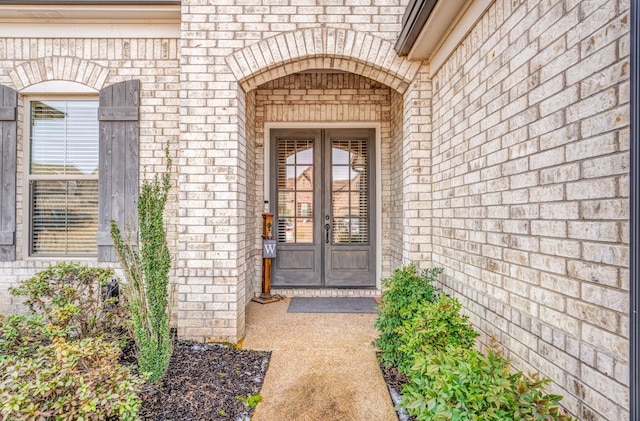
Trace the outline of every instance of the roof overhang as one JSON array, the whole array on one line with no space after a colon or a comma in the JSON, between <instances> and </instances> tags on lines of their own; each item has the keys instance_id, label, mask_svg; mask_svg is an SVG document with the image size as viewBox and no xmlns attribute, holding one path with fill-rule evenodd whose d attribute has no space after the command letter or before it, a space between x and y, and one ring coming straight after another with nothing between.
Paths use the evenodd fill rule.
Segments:
<instances>
[{"instance_id":1,"label":"roof overhang","mask_svg":"<svg viewBox=\"0 0 640 421\"><path fill-rule=\"evenodd\" d=\"M422 29L431 15L435 6L439 0L411 0L407 6L403 19L403 26L400 34L394 48L400 57L408 55L413 47Z\"/></svg>"},{"instance_id":2,"label":"roof overhang","mask_svg":"<svg viewBox=\"0 0 640 421\"><path fill-rule=\"evenodd\" d=\"M465 37L484 13L494 0L410 0L403 19L403 27L396 43L395 49L399 56L404 56L411 61L428 60L432 73L440 66L453 50Z\"/></svg>"}]
</instances>

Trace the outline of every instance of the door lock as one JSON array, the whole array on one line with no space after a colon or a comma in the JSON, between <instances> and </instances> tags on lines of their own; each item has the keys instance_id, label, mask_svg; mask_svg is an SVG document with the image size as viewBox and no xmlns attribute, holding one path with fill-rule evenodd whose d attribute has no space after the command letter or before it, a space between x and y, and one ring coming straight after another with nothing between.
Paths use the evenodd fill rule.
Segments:
<instances>
[{"instance_id":1,"label":"door lock","mask_svg":"<svg viewBox=\"0 0 640 421\"><path fill-rule=\"evenodd\" d=\"M328 245L329 241L329 236L330 228L330 224L326 223L324 227L325 229L325 241Z\"/></svg>"}]
</instances>

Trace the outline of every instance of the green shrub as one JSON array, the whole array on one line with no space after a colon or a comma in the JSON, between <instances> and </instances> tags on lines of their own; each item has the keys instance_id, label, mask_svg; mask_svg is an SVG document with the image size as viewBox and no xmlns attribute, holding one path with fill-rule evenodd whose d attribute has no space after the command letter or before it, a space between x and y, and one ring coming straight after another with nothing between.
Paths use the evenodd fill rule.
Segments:
<instances>
[{"instance_id":1,"label":"green shrub","mask_svg":"<svg viewBox=\"0 0 640 421\"><path fill-rule=\"evenodd\" d=\"M138 220L140 232L140 247L124 240L115 221L111 220L111 235L121 263L125 272L127 281L123 286L130 304L132 316L133 333L139 353L138 364L142 373L148 373L150 381L156 381L163 377L168 367L172 351L168 306L168 285L171 260L166 238L166 231L164 225L164 211L170 187L170 174L171 162L167 152L167 171L160 177L156 174L153 180L144 180L138 201Z\"/></svg>"},{"instance_id":2,"label":"green shrub","mask_svg":"<svg viewBox=\"0 0 640 421\"><path fill-rule=\"evenodd\" d=\"M63 338L54 338L50 344L37 347L31 355L5 355L0 361L0 400L3 404L0 413L3 419L18 419L97 420L112 419L135 420L141 400L136 396L142 381L127 369L116 363L121 349L116 345L98 338L90 338L68 342Z\"/></svg>"},{"instance_id":3,"label":"green shrub","mask_svg":"<svg viewBox=\"0 0 640 421\"><path fill-rule=\"evenodd\" d=\"M27 356L33 354L40 346L50 344L55 337L64 337L65 333L60 329L52 325L47 323L42 315L12 315L6 316L0 315L0 360L8 355Z\"/></svg>"},{"instance_id":4,"label":"green shrub","mask_svg":"<svg viewBox=\"0 0 640 421\"><path fill-rule=\"evenodd\" d=\"M467 316L460 314L461 304L456 298L441 293L436 302L425 302L418 306L411 318L405 321L400 332L399 349L400 353L404 355L404 359L399 363L398 367L401 371L406 373L417 358L424 354L442 351L449 345L468 349L473 347L478 336L469 322Z\"/></svg>"},{"instance_id":5,"label":"green shrub","mask_svg":"<svg viewBox=\"0 0 640 421\"><path fill-rule=\"evenodd\" d=\"M117 362L121 351L118 342L126 332L127 308L114 303L115 299L103 300L101 289L113 276L112 270L62 263L40 272L11 289L12 295L25 295L27 306L36 314L0 316L0 400L3 404L0 410L0 417L5 420L25 419L90 420L121 419L136 419L140 400L136 394L144 381Z\"/></svg>"},{"instance_id":6,"label":"green shrub","mask_svg":"<svg viewBox=\"0 0 640 421\"><path fill-rule=\"evenodd\" d=\"M117 340L123 335L128 317L127 307L115 304L113 299L103 301L101 295L101 288L114 277L113 269L94 268L73 263L60 263L39 272L31 278L21 281L18 286L10 289L11 294L27 297L25 302L32 312L43 315L45 321L59 328L72 337L79 339L104 336L108 339Z\"/></svg>"},{"instance_id":7,"label":"green shrub","mask_svg":"<svg viewBox=\"0 0 640 421\"><path fill-rule=\"evenodd\" d=\"M485 355L473 349L450 346L443 350L419 356L410 371L410 381L403 390L404 396L403 405L411 415L416 416L417 420L471 420L475 419L492 420L504 420L511 419L509 411L514 399L507 361L491 352Z\"/></svg>"},{"instance_id":8,"label":"green shrub","mask_svg":"<svg viewBox=\"0 0 640 421\"><path fill-rule=\"evenodd\" d=\"M438 292L434 284L442 269L438 268L427 270L418 276L414 265L409 265L395 271L392 277L383 280L383 295L375 325L380 334L375 344L381 352L382 359L387 365L394 366L407 375L409 382L404 386L402 406L418 420L481 420L485 421L500 420L540 421L545 420L573 420L558 406L562 396L545 393L545 387L550 383L550 379L527 376L519 372L511 375L509 363L494 344L485 355L474 348L475 340L478 336L465 315L460 314L461 304L456 298Z\"/></svg>"},{"instance_id":9,"label":"green shrub","mask_svg":"<svg viewBox=\"0 0 640 421\"><path fill-rule=\"evenodd\" d=\"M402 406L419 421L434 420L570 420L559 407L560 396L545 394L544 389L551 380L525 376L521 373L511 374L508 360L490 349L484 354L474 349L452 346L448 346L443 350L418 356L409 374L410 380L404 388Z\"/></svg>"},{"instance_id":10,"label":"green shrub","mask_svg":"<svg viewBox=\"0 0 640 421\"><path fill-rule=\"evenodd\" d=\"M407 356L400 350L403 344L402 339L402 334L405 322L411 319L416 311L423 303L436 301L437 295L437 289L434 284L438 275L443 272L441 268L435 268L424 270L419 277L415 265L408 265L394 271L393 276L382 280L383 289L382 298L379 307L380 312L376 318L375 325L380 334L374 343L381 352L381 357L385 364L399 366Z\"/></svg>"},{"instance_id":11,"label":"green shrub","mask_svg":"<svg viewBox=\"0 0 640 421\"><path fill-rule=\"evenodd\" d=\"M546 420L556 420L565 421L576 420L573 417L566 415L565 411L559 406L562 396L558 395L546 394L544 388L552 381L547 378L540 379L537 373L527 377L522 373L516 373L513 377L515 384L516 396L517 400L514 415L514 419L531 421Z\"/></svg>"}]
</instances>

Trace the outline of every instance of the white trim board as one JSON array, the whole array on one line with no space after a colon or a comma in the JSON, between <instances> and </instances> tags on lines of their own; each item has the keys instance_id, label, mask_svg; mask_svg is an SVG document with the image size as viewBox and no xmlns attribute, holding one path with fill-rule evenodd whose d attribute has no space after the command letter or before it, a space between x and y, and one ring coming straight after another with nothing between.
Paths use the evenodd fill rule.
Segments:
<instances>
[{"instance_id":1,"label":"white trim board","mask_svg":"<svg viewBox=\"0 0 640 421\"><path fill-rule=\"evenodd\" d=\"M162 23L150 22L148 23L0 23L0 38L58 38L62 37L67 38L181 38L180 23Z\"/></svg>"}]
</instances>

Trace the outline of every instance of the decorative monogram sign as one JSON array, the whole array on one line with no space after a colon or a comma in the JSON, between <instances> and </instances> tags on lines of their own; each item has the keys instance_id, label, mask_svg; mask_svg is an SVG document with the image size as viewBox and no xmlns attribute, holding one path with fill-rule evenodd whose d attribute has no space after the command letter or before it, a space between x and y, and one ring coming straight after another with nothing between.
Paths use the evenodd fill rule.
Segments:
<instances>
[{"instance_id":1,"label":"decorative monogram sign","mask_svg":"<svg viewBox=\"0 0 640 421\"><path fill-rule=\"evenodd\" d=\"M276 258L276 248L277 240L273 239L264 239L263 242L263 258Z\"/></svg>"}]
</instances>

